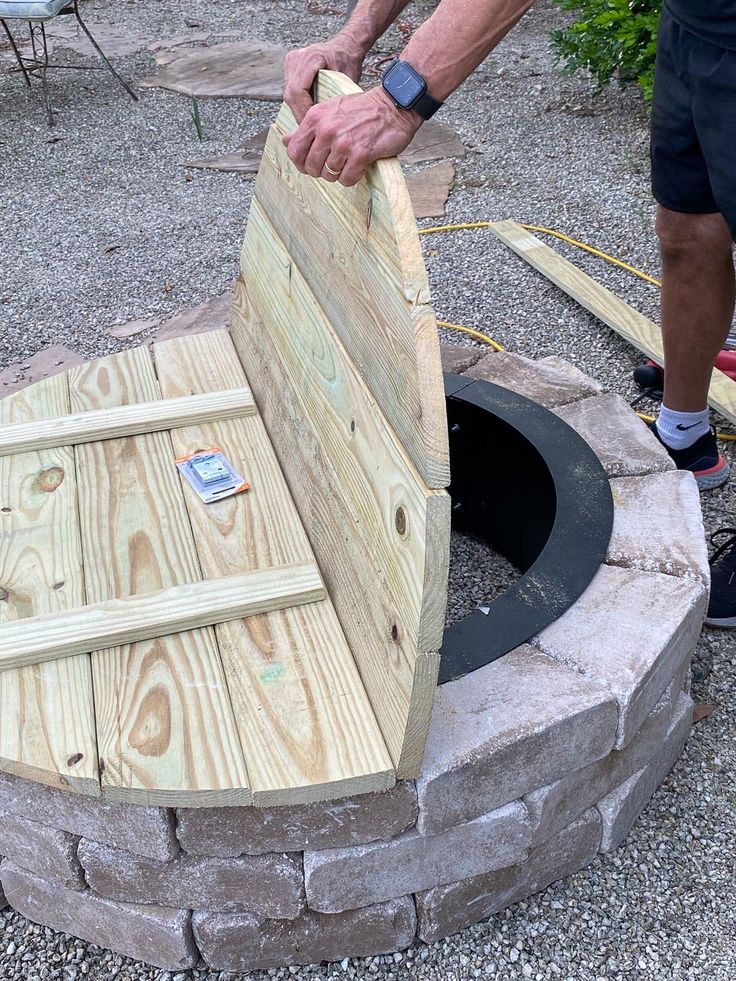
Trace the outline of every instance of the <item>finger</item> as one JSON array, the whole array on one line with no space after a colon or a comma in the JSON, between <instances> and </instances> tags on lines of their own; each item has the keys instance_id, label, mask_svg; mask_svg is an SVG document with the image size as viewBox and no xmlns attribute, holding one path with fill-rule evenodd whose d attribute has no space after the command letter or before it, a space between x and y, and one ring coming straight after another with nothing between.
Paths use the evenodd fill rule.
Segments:
<instances>
[{"instance_id":1,"label":"finger","mask_svg":"<svg viewBox=\"0 0 736 981\"><path fill-rule=\"evenodd\" d=\"M338 181L347 163L347 155L344 153L340 153L332 149L325 161L321 177L326 181L333 183Z\"/></svg>"},{"instance_id":2,"label":"finger","mask_svg":"<svg viewBox=\"0 0 736 981\"><path fill-rule=\"evenodd\" d=\"M305 173L305 165L307 157L311 149L315 135L314 131L307 123L303 123L296 132L292 134L287 147L287 154L289 158L299 171Z\"/></svg>"},{"instance_id":3,"label":"finger","mask_svg":"<svg viewBox=\"0 0 736 981\"><path fill-rule=\"evenodd\" d=\"M338 179L341 184L346 187L350 187L358 184L365 174L368 164L369 163L361 158L352 157L348 159Z\"/></svg>"},{"instance_id":4,"label":"finger","mask_svg":"<svg viewBox=\"0 0 736 981\"><path fill-rule=\"evenodd\" d=\"M304 163L304 172L311 177L317 178L321 176L323 172L325 163L330 153L330 145L317 135L311 145Z\"/></svg>"},{"instance_id":5,"label":"finger","mask_svg":"<svg viewBox=\"0 0 736 981\"><path fill-rule=\"evenodd\" d=\"M314 105L311 95L312 86L319 70L328 66L325 57L319 54L307 54L300 52L295 52L289 64L285 64L284 99L294 115L297 123L301 123L309 110Z\"/></svg>"}]
</instances>

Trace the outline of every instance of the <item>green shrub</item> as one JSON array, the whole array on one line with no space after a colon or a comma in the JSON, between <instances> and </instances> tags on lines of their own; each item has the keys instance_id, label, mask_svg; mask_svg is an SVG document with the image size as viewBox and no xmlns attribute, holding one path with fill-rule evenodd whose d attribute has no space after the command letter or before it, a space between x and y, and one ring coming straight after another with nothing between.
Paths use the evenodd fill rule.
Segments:
<instances>
[{"instance_id":1,"label":"green shrub","mask_svg":"<svg viewBox=\"0 0 736 981\"><path fill-rule=\"evenodd\" d=\"M647 101L651 101L659 17L662 4L661 0L556 0L562 9L578 12L578 19L565 29L553 32L552 39L557 56L571 73L583 69L589 71L597 81L599 92L615 78L622 87L637 82L643 90Z\"/></svg>"}]
</instances>

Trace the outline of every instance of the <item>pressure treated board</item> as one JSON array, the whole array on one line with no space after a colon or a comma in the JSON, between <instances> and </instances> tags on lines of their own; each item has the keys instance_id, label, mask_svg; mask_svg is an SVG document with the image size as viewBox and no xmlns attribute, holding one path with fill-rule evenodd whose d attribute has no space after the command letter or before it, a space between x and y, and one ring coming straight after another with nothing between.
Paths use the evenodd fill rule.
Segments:
<instances>
[{"instance_id":1,"label":"pressure treated board","mask_svg":"<svg viewBox=\"0 0 736 981\"><path fill-rule=\"evenodd\" d=\"M436 487L447 482L446 423L436 327L408 195L396 161L380 161L355 189L299 176L288 159L280 136L294 124L285 106L268 137L247 226L232 322L233 337L292 495L312 545L399 777L416 775L422 756L432 706L444 620L449 552L449 497ZM351 82L334 73L319 73L318 98L356 90Z\"/></svg>"},{"instance_id":2,"label":"pressure treated board","mask_svg":"<svg viewBox=\"0 0 736 981\"><path fill-rule=\"evenodd\" d=\"M31 615L59 612L85 603L81 548L77 509L77 489L73 450L49 449L0 459L0 625ZM60 788L69 787L82 795L99 795L91 667L87 655L0 673L0 769ZM0 400L0 426L17 425L70 412L67 376L57 375Z\"/></svg>"},{"instance_id":3,"label":"pressure treated board","mask_svg":"<svg viewBox=\"0 0 736 981\"><path fill-rule=\"evenodd\" d=\"M11 669L94 651L102 647L120 646L165 637L171 633L194 630L200 627L318 601L324 598L325 592L319 572L314 563L285 566L171 586L156 592L103 601L56 613L31 617L0 626L0 671Z\"/></svg>"},{"instance_id":4,"label":"pressure treated board","mask_svg":"<svg viewBox=\"0 0 736 981\"><path fill-rule=\"evenodd\" d=\"M359 185L350 189L300 174L289 161L280 137L296 127L290 110L283 106L267 140L254 194L294 262L308 282L316 300L417 469L430 489L445 487L449 482L449 458L443 385L435 316L429 304L429 288L412 208L399 163L395 159L378 161ZM317 90L319 102L341 93L361 91L345 77L333 72L320 72Z\"/></svg>"},{"instance_id":5,"label":"pressure treated board","mask_svg":"<svg viewBox=\"0 0 736 981\"><path fill-rule=\"evenodd\" d=\"M249 802L251 798L243 756L213 628L203 628L92 654L97 728L103 798L185 806ZM76 446L80 514L87 599L91 603L158 590L202 578L169 434L154 433ZM151 359L144 347L75 368L70 374L71 409L77 412L150 401L160 397Z\"/></svg>"},{"instance_id":6,"label":"pressure treated board","mask_svg":"<svg viewBox=\"0 0 736 981\"><path fill-rule=\"evenodd\" d=\"M505 221L492 224L492 231L515 252L608 326L657 363L664 366L664 354L660 327L635 310L618 297L561 256L515 222ZM736 425L736 382L715 368L712 375L708 400L710 406Z\"/></svg>"},{"instance_id":7,"label":"pressure treated board","mask_svg":"<svg viewBox=\"0 0 736 981\"><path fill-rule=\"evenodd\" d=\"M388 788L395 780L391 761L330 598L325 601L219 625L216 629L255 804L268 805L314 800ZM314 562L314 557L261 418L254 416L171 431L176 454L185 455L201 447L219 445L251 485L251 491L204 508L188 487L185 496L205 577L264 569L290 562ZM156 344L153 349L163 396L175 397L190 391L198 394L245 384L245 375L228 333L222 331Z\"/></svg>"},{"instance_id":8,"label":"pressure treated board","mask_svg":"<svg viewBox=\"0 0 736 981\"><path fill-rule=\"evenodd\" d=\"M169 429L184 422L198 423L253 413L255 409L250 390L242 389L213 393L205 397L192 396L122 407L96 412L92 411L4 427L0 432L0 456L55 447L60 447Z\"/></svg>"}]
</instances>

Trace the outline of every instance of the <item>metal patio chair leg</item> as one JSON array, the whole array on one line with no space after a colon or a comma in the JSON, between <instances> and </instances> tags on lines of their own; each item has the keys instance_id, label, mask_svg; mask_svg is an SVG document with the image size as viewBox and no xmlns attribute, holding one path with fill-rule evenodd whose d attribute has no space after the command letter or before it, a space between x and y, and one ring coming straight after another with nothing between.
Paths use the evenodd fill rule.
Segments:
<instances>
[{"instance_id":1,"label":"metal patio chair leg","mask_svg":"<svg viewBox=\"0 0 736 981\"><path fill-rule=\"evenodd\" d=\"M53 127L55 123L54 115L50 103L47 81L47 71L49 63L49 56L47 40L44 23L35 24L29 20L30 33L32 52L32 70L39 72L45 109L49 126ZM37 37L40 37L41 45L41 51L37 51L36 43Z\"/></svg>"},{"instance_id":2,"label":"metal patio chair leg","mask_svg":"<svg viewBox=\"0 0 736 981\"><path fill-rule=\"evenodd\" d=\"M79 25L95 49L99 56L111 73L128 93L134 101L139 101L139 96L112 65L96 40L85 24L78 9L78 0L73 0L73 12Z\"/></svg>"},{"instance_id":3,"label":"metal patio chair leg","mask_svg":"<svg viewBox=\"0 0 736 981\"><path fill-rule=\"evenodd\" d=\"M9 41L20 70L22 73L26 83L29 88L31 87L31 80L21 55L14 38L5 20L0 20L0 22Z\"/></svg>"}]
</instances>

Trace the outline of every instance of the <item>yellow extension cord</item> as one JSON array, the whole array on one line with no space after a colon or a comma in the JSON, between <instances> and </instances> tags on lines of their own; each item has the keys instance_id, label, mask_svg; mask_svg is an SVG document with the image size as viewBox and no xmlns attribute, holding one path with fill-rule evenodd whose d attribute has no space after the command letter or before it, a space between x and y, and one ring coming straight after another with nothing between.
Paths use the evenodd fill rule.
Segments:
<instances>
[{"instance_id":1,"label":"yellow extension cord","mask_svg":"<svg viewBox=\"0 0 736 981\"><path fill-rule=\"evenodd\" d=\"M651 284L661 288L661 281L625 262L603 251L550 228L529 224L522 224L521 227L528 231L549 235L600 258L626 271ZM462 325L445 321L437 321L438 326L465 333L489 345L497 351L501 352L505 350L501 344L478 330ZM471 223L451 224L431 227L419 230L418 235L424 235L461 230L471 230L491 227L493 223L485 221ZM718 438L725 441L736 441L736 434L717 432ZM648 422L654 421L652 416L637 412L639 417Z\"/></svg>"}]
</instances>

